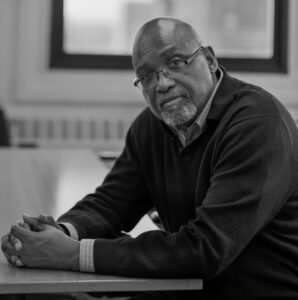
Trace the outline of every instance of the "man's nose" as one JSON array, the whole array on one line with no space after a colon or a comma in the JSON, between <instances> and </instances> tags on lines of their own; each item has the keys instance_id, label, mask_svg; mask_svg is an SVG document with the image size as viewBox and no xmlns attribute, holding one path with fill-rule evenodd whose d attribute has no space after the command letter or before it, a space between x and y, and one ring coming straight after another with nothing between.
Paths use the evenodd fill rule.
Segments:
<instances>
[{"instance_id":1,"label":"man's nose","mask_svg":"<svg viewBox=\"0 0 298 300\"><path fill-rule=\"evenodd\" d=\"M175 80L166 75L163 71L162 71L157 74L157 84L156 91L162 93L167 91L176 84Z\"/></svg>"}]
</instances>

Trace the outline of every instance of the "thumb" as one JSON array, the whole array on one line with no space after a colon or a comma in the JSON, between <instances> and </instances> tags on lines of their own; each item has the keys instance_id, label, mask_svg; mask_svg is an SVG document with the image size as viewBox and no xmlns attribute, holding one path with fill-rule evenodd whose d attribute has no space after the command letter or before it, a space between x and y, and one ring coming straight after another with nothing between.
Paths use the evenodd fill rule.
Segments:
<instances>
[{"instance_id":1,"label":"thumb","mask_svg":"<svg viewBox=\"0 0 298 300\"><path fill-rule=\"evenodd\" d=\"M30 226L31 230L36 231L40 231L45 229L45 226L39 222L38 218L37 217L33 217L26 214L24 214L22 215L24 222Z\"/></svg>"}]
</instances>

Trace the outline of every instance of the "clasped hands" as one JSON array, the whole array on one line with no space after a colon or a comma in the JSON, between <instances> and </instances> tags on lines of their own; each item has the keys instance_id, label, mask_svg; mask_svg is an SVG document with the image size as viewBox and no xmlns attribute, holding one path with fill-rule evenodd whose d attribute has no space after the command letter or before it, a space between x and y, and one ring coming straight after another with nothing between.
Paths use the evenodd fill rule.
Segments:
<instances>
[{"instance_id":1,"label":"clasped hands","mask_svg":"<svg viewBox=\"0 0 298 300\"><path fill-rule=\"evenodd\" d=\"M11 226L10 231L3 235L1 239L1 248L8 262L17 267L25 266L35 268L43 268L58 269L75 270L79 270L79 249L80 245L79 241L73 239L64 233L64 232L58 223L50 216L41 215L38 217L32 217L24 214L23 217L23 222L18 221L13 225Z\"/></svg>"}]
</instances>

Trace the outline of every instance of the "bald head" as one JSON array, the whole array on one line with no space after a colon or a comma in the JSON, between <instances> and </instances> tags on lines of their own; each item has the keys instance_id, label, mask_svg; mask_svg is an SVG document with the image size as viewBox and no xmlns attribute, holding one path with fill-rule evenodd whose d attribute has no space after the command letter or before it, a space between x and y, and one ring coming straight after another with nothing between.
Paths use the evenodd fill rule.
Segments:
<instances>
[{"instance_id":1,"label":"bald head","mask_svg":"<svg viewBox=\"0 0 298 300\"><path fill-rule=\"evenodd\" d=\"M188 24L178 19L167 17L160 17L155 19L151 20L143 25L137 33L135 39L133 49L133 65L135 66L136 62L143 54L160 45L167 41L172 41L177 43L177 45L181 44L197 47L201 46L202 42L195 30Z\"/></svg>"}]
</instances>

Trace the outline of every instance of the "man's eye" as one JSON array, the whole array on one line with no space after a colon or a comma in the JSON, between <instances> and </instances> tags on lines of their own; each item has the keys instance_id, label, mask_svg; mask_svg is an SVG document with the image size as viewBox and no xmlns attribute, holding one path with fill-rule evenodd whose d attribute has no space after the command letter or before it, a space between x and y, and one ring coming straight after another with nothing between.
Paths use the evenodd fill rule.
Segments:
<instances>
[{"instance_id":1,"label":"man's eye","mask_svg":"<svg viewBox=\"0 0 298 300\"><path fill-rule=\"evenodd\" d=\"M143 74L141 78L144 80L151 80L153 77L153 73L151 72L147 72L149 73L145 73L144 76Z\"/></svg>"},{"instance_id":2,"label":"man's eye","mask_svg":"<svg viewBox=\"0 0 298 300\"><path fill-rule=\"evenodd\" d=\"M184 60L180 58L177 58L173 59L169 62L168 67L171 68L176 68L183 67L185 64Z\"/></svg>"}]
</instances>

